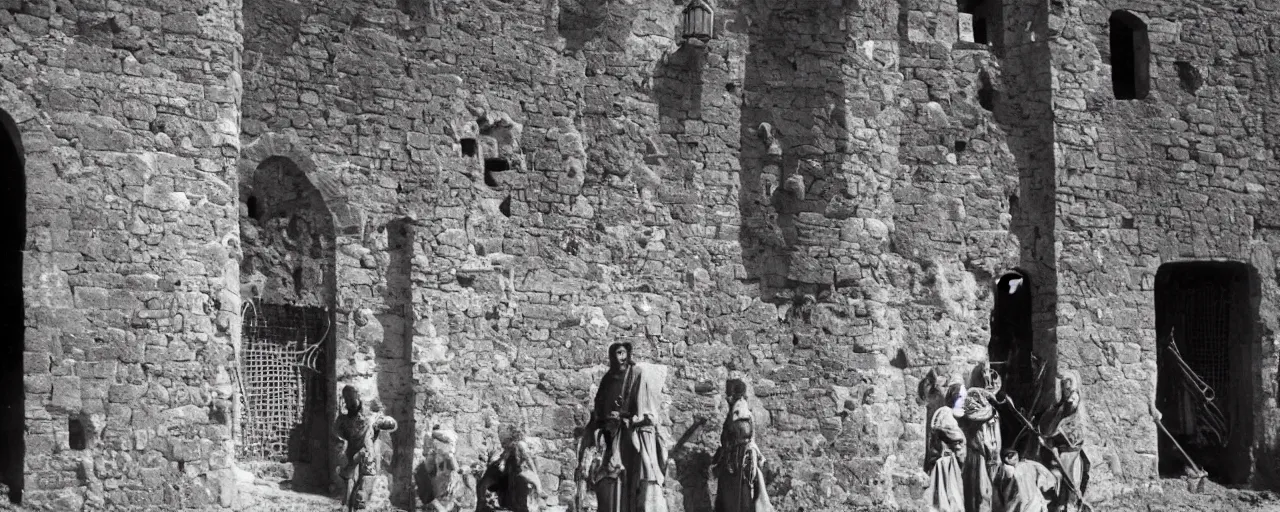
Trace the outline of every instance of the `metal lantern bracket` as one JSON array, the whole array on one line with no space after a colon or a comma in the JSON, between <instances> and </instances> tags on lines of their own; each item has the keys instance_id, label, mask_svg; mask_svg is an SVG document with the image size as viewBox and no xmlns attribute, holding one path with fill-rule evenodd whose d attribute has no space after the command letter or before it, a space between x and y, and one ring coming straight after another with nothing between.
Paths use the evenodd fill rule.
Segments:
<instances>
[{"instance_id":1,"label":"metal lantern bracket","mask_svg":"<svg viewBox=\"0 0 1280 512\"><path fill-rule=\"evenodd\" d=\"M705 44L714 38L714 8L705 0L694 0L682 11L681 26L681 37L686 42L696 44Z\"/></svg>"}]
</instances>

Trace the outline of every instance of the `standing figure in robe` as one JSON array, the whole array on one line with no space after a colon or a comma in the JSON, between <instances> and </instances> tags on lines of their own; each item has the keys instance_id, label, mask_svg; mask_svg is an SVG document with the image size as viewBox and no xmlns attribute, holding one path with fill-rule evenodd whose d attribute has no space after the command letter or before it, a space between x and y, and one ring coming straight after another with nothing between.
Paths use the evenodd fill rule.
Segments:
<instances>
[{"instance_id":1,"label":"standing figure in robe","mask_svg":"<svg viewBox=\"0 0 1280 512\"><path fill-rule=\"evenodd\" d=\"M766 490L764 475L761 469L763 457L754 439L754 425L753 416L746 395L746 383L737 379L731 379L726 386L726 396L730 408L721 434L721 445L713 458L718 484L714 510L718 512L774 512Z\"/></svg>"},{"instance_id":2,"label":"standing figure in robe","mask_svg":"<svg viewBox=\"0 0 1280 512\"><path fill-rule=\"evenodd\" d=\"M591 417L584 430L584 442L580 444L578 456L579 468L578 477L586 479L595 491L600 512L666 512L667 508L663 489L667 459L666 446L659 430L661 381L652 368L631 361L631 343L615 343L609 348L610 368L602 378L596 394ZM599 447L602 452L602 462L588 475L583 470L583 456L586 448L592 445Z\"/></svg>"},{"instance_id":3,"label":"standing figure in robe","mask_svg":"<svg viewBox=\"0 0 1280 512\"><path fill-rule=\"evenodd\" d=\"M960 423L965 430L968 446L963 466L965 505L965 512L991 512L992 478L1000 463L1000 452L1002 445L999 414L996 408L996 397L1001 385L999 375L984 364L979 370L976 385L967 391L964 406L964 416Z\"/></svg>"},{"instance_id":4,"label":"standing figure in robe","mask_svg":"<svg viewBox=\"0 0 1280 512\"><path fill-rule=\"evenodd\" d=\"M477 512L492 512L492 508L488 506L487 492L495 493L498 507L511 512L538 512L545 493L542 487L538 469L529 449L522 432L517 431L496 459L489 462L477 486Z\"/></svg>"},{"instance_id":5,"label":"standing figure in robe","mask_svg":"<svg viewBox=\"0 0 1280 512\"><path fill-rule=\"evenodd\" d=\"M334 431L339 439L345 442L346 464L340 468L340 476L346 481L349 489L343 497L349 511L365 509L368 496L364 485L367 477L377 475L380 464L380 452L378 448L378 440L381 432L392 432L398 427L395 419L381 414L381 406L375 399L367 409L355 387L348 385L341 390L347 411L335 420Z\"/></svg>"},{"instance_id":6,"label":"standing figure in robe","mask_svg":"<svg viewBox=\"0 0 1280 512\"><path fill-rule=\"evenodd\" d=\"M992 503L994 512L1048 512L1048 502L1044 496L1044 492L1053 489L1057 484L1055 476L1043 465L1037 462L1021 460L1017 450L1009 448L1002 451L1003 461L994 474L993 483L994 490Z\"/></svg>"},{"instance_id":7,"label":"standing figure in robe","mask_svg":"<svg viewBox=\"0 0 1280 512\"><path fill-rule=\"evenodd\" d=\"M437 425L433 430L428 441L431 448L416 469L416 486L423 505L428 512L458 512L464 508L462 503L465 492L465 485L461 471L455 455L456 451L457 435L450 430L446 430Z\"/></svg>"},{"instance_id":8,"label":"standing figure in robe","mask_svg":"<svg viewBox=\"0 0 1280 512\"><path fill-rule=\"evenodd\" d=\"M929 418L924 471L929 474L929 483L926 498L930 512L964 512L964 492L961 468L965 453L965 436L956 419L963 417L966 389L962 383L954 382L947 387L943 397L943 403L933 411Z\"/></svg>"},{"instance_id":9,"label":"standing figure in robe","mask_svg":"<svg viewBox=\"0 0 1280 512\"><path fill-rule=\"evenodd\" d=\"M1039 428L1050 447L1056 454L1062 466L1054 469L1059 475L1058 494L1049 507L1056 512L1073 512L1081 510L1088 484L1091 462L1083 449L1078 414L1081 403L1081 397L1072 377L1067 376L1060 379L1060 399L1042 415Z\"/></svg>"}]
</instances>

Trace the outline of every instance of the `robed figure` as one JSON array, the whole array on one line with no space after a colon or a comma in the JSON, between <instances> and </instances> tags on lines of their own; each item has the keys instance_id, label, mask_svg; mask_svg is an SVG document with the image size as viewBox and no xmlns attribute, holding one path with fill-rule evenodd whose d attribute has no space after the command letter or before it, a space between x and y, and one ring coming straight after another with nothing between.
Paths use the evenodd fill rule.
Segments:
<instances>
[{"instance_id":1,"label":"robed figure","mask_svg":"<svg viewBox=\"0 0 1280 512\"><path fill-rule=\"evenodd\" d=\"M964 512L964 490L961 467L966 451L966 439L957 419L963 418L966 389L960 382L954 382L947 387L941 404L930 412L927 434L927 443L924 470L930 476L926 498L930 512Z\"/></svg>"},{"instance_id":2,"label":"robed figure","mask_svg":"<svg viewBox=\"0 0 1280 512\"><path fill-rule=\"evenodd\" d=\"M992 504L994 512L1048 512L1048 502L1043 495L1057 486L1057 479L1047 468L1038 462L1022 460L1015 449L1009 448L1002 451L1003 461L994 473Z\"/></svg>"},{"instance_id":3,"label":"robed figure","mask_svg":"<svg viewBox=\"0 0 1280 512\"><path fill-rule=\"evenodd\" d=\"M489 461L477 485L477 512L490 512L498 509L513 512L538 512L545 493L542 486L538 468L523 433L517 431L511 440L509 440L499 456ZM490 492L496 500L496 507L491 506L487 500Z\"/></svg>"},{"instance_id":4,"label":"robed figure","mask_svg":"<svg viewBox=\"0 0 1280 512\"><path fill-rule=\"evenodd\" d=\"M340 476L346 481L348 489L344 494L344 502L349 510L360 510L366 507L369 493L365 487L366 479L377 474L381 461L378 446L380 433L396 431L397 425L396 420L381 413L381 404L375 400L366 407L357 390L350 384L342 389L342 395L346 408L346 413L341 415L335 420L334 431L337 437L345 443L346 463L340 467Z\"/></svg>"},{"instance_id":5,"label":"robed figure","mask_svg":"<svg viewBox=\"0 0 1280 512\"><path fill-rule=\"evenodd\" d=\"M978 368L975 385L967 390L964 406L964 416L960 423L964 429L968 445L963 467L965 504L965 512L992 512L992 479L1001 462L1000 453L1002 446L999 413L996 409L996 394L1000 392L1001 382L999 375L984 364Z\"/></svg>"},{"instance_id":6,"label":"robed figure","mask_svg":"<svg viewBox=\"0 0 1280 512\"><path fill-rule=\"evenodd\" d=\"M585 428L578 455L579 463L578 478L584 479L596 493L599 512L667 512L666 501L663 492L667 455L663 437L659 432L661 380L655 369L631 360L631 343L615 343L609 348L610 368L600 381L590 419ZM583 456L587 448L593 445L600 450L600 461L588 470L583 465Z\"/></svg>"},{"instance_id":7,"label":"robed figure","mask_svg":"<svg viewBox=\"0 0 1280 512\"><path fill-rule=\"evenodd\" d=\"M720 447L713 458L718 484L718 490L715 502L715 512L774 512L766 490L764 475L761 469L763 458L760 450L754 440L754 420L746 395L746 385L742 380L732 379L726 384L726 394L730 409L722 431Z\"/></svg>"},{"instance_id":8,"label":"robed figure","mask_svg":"<svg viewBox=\"0 0 1280 512\"><path fill-rule=\"evenodd\" d=\"M1052 511L1073 512L1081 510L1089 482L1091 462L1082 446L1081 429L1079 423L1079 411L1081 404L1081 396L1072 377L1062 377L1060 381L1059 400L1042 415L1040 421L1040 431L1045 437L1050 450L1054 452L1061 465L1054 470L1058 473L1060 482L1057 496L1050 505Z\"/></svg>"}]
</instances>

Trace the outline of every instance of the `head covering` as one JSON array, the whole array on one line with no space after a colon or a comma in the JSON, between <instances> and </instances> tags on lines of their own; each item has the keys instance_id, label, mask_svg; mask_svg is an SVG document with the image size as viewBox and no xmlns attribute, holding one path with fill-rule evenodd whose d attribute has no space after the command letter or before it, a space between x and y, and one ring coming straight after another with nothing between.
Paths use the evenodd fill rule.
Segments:
<instances>
[{"instance_id":1,"label":"head covering","mask_svg":"<svg viewBox=\"0 0 1280 512\"><path fill-rule=\"evenodd\" d=\"M436 441L449 444L456 444L457 439L457 435L450 430L442 429L437 425L430 436Z\"/></svg>"},{"instance_id":2,"label":"head covering","mask_svg":"<svg viewBox=\"0 0 1280 512\"><path fill-rule=\"evenodd\" d=\"M629 357L628 358L629 362L632 362L634 353L633 345L629 342L615 342L609 346L608 354L610 366L614 366L619 363L614 359L614 353L618 347L622 347L626 348Z\"/></svg>"}]
</instances>

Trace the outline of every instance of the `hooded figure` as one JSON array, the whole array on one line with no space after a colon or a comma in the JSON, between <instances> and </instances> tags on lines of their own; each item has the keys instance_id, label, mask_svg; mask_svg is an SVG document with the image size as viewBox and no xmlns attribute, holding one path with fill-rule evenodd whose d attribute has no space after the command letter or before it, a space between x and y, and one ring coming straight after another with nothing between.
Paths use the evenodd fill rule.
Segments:
<instances>
[{"instance_id":1,"label":"hooded figure","mask_svg":"<svg viewBox=\"0 0 1280 512\"><path fill-rule=\"evenodd\" d=\"M1056 477L1044 466L1038 462L1020 460L1017 450L1010 448L1004 450L1002 463L995 472L993 480L994 493L992 497L993 511L998 512L1048 512L1048 503L1043 493L1056 487Z\"/></svg>"},{"instance_id":2,"label":"hooded figure","mask_svg":"<svg viewBox=\"0 0 1280 512\"><path fill-rule=\"evenodd\" d=\"M462 500L465 494L465 484L455 455L457 439L456 434L450 430L445 430L437 425L433 430L428 441L431 447L422 463L417 468L417 488L419 496L427 510L431 512L456 512L463 509Z\"/></svg>"},{"instance_id":3,"label":"hooded figure","mask_svg":"<svg viewBox=\"0 0 1280 512\"><path fill-rule=\"evenodd\" d=\"M602 378L595 397L592 415L584 431L584 439L579 448L579 478L586 479L596 494L600 512L667 512L663 490L667 460L666 446L659 425L661 414L660 396L663 384L655 368L633 363L631 359L631 343L615 343L609 348L610 368ZM588 475L583 470L583 456L590 445L601 449L601 463Z\"/></svg>"},{"instance_id":4,"label":"hooded figure","mask_svg":"<svg viewBox=\"0 0 1280 512\"><path fill-rule=\"evenodd\" d=\"M489 510L485 498L485 493L494 492L497 498L497 505L503 509L513 512L538 512L544 495L537 467L522 432L517 431L496 459L489 461L477 486L478 498L477 510L484 511Z\"/></svg>"},{"instance_id":5,"label":"hooded figure","mask_svg":"<svg viewBox=\"0 0 1280 512\"><path fill-rule=\"evenodd\" d=\"M928 441L924 469L929 475L929 486L925 497L930 512L964 512L964 487L961 469L965 454L965 435L956 419L963 417L966 388L960 382L954 382L947 387L943 398L943 402L930 416L928 427Z\"/></svg>"},{"instance_id":6,"label":"hooded figure","mask_svg":"<svg viewBox=\"0 0 1280 512\"><path fill-rule=\"evenodd\" d=\"M991 512L992 478L1000 463L1000 452L1002 444L999 413L996 409L996 395L1001 389L1000 376L985 363L978 368L975 386L968 389L964 404L964 417L960 422L968 441L968 447L963 466L965 505L966 512Z\"/></svg>"},{"instance_id":7,"label":"hooded figure","mask_svg":"<svg viewBox=\"0 0 1280 512\"><path fill-rule=\"evenodd\" d=\"M722 431L721 444L713 459L718 482L718 492L716 496L715 512L774 512L766 490L764 477L761 467L763 458L754 438L754 423L749 403L745 396L747 386L742 380L734 379L726 383L726 394L730 409Z\"/></svg>"}]
</instances>

